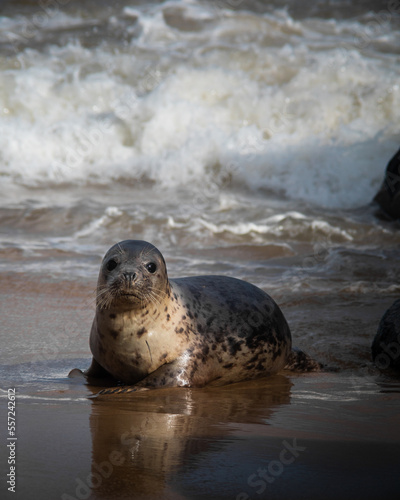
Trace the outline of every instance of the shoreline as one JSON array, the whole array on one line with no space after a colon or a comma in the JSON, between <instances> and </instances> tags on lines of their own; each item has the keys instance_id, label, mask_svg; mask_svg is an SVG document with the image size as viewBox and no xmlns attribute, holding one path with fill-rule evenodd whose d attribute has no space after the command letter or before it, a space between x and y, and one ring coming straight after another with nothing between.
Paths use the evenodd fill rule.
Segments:
<instances>
[{"instance_id":1,"label":"shoreline","mask_svg":"<svg viewBox=\"0 0 400 500\"><path fill-rule=\"evenodd\" d=\"M400 440L398 413L400 401L400 382L380 375L347 370L338 373L280 374L273 377L216 388L190 389L161 389L126 397L94 401L87 397L99 390L67 377L69 370L90 361L88 341L93 309L86 309L83 301L92 289L89 284L52 278L38 282L37 277L9 275L0 288L4 318L3 343L8 339L0 367L1 388L16 387L17 397L16 498L23 500L33 494L71 500L87 495L90 500L135 498L143 499L264 498L320 499L322 494L328 500L380 500L380 493L395 495L398 490L396 475L400 462L397 451ZM0 420L6 421L6 392L0 396ZM50 341L57 347L51 351L44 350ZM8 351L12 354L13 364L6 363ZM292 464L289 449L298 454ZM301 330L296 336L300 344Z\"/></svg>"}]
</instances>

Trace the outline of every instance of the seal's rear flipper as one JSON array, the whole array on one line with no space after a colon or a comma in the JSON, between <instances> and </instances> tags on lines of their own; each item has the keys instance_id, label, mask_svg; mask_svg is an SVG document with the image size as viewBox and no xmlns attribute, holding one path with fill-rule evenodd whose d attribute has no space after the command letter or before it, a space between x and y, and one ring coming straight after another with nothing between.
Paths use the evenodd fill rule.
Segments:
<instances>
[{"instance_id":1,"label":"seal's rear flipper","mask_svg":"<svg viewBox=\"0 0 400 500\"><path fill-rule=\"evenodd\" d=\"M298 372L314 372L322 370L322 365L313 359L308 355L304 352L297 348L292 348L287 360L287 364L285 365L284 370L288 370Z\"/></svg>"}]
</instances>

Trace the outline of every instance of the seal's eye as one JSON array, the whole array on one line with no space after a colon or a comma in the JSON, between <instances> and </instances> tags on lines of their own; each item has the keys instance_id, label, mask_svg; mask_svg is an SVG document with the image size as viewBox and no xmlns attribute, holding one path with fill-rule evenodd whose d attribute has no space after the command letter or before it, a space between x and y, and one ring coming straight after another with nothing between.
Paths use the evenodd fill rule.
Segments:
<instances>
[{"instance_id":1,"label":"seal's eye","mask_svg":"<svg viewBox=\"0 0 400 500\"><path fill-rule=\"evenodd\" d=\"M108 271L112 271L113 270L117 267L118 263L113 259L110 259L107 263L106 267Z\"/></svg>"},{"instance_id":2,"label":"seal's eye","mask_svg":"<svg viewBox=\"0 0 400 500\"><path fill-rule=\"evenodd\" d=\"M156 264L152 262L149 263L145 265L147 266L145 266L148 272L153 274L153 272L154 274L157 268Z\"/></svg>"}]
</instances>

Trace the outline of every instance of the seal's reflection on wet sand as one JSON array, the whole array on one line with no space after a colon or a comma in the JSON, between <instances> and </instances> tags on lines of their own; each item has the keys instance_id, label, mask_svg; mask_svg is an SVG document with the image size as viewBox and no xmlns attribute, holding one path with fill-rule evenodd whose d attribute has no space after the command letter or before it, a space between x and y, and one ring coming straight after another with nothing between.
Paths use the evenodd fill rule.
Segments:
<instances>
[{"instance_id":1,"label":"seal's reflection on wet sand","mask_svg":"<svg viewBox=\"0 0 400 500\"><path fill-rule=\"evenodd\" d=\"M392 496L398 490L397 481L399 432L391 432L389 440L387 429L394 429L396 417L389 410L390 403L387 398L354 389L352 380L337 374L318 374L318 379L313 375L290 377L283 375L216 388L188 389L177 388L163 389L93 401L90 423L92 442L91 499L119 498L172 499L228 499L247 500L254 498L305 500L336 499L376 499ZM375 414L380 415L381 429L366 411L361 400L374 397Z\"/></svg>"},{"instance_id":2,"label":"seal's reflection on wet sand","mask_svg":"<svg viewBox=\"0 0 400 500\"><path fill-rule=\"evenodd\" d=\"M231 434L241 422L259 424L270 418L276 407L290 403L290 389L292 384L286 376L278 375L267 379L230 385L220 388L189 389L175 388L125 395L107 400L94 401L90 421L93 443L93 455L92 474L97 480L98 488L93 488L96 498L126 498L139 498L143 495L164 498L167 484L171 484L171 477L185 464L209 454L213 455L226 447ZM174 491L174 498L180 498ZM113 466L112 461L119 464Z\"/></svg>"}]
</instances>

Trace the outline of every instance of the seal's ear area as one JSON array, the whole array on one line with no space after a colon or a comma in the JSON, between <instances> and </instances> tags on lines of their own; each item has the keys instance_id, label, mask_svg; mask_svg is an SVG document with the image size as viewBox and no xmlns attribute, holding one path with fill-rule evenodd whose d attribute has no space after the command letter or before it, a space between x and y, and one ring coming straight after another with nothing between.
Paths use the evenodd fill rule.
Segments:
<instances>
[{"instance_id":1,"label":"seal's ear area","mask_svg":"<svg viewBox=\"0 0 400 500\"><path fill-rule=\"evenodd\" d=\"M166 263L164 258L162 254L160 252L161 259L163 264L166 270Z\"/></svg>"}]
</instances>

